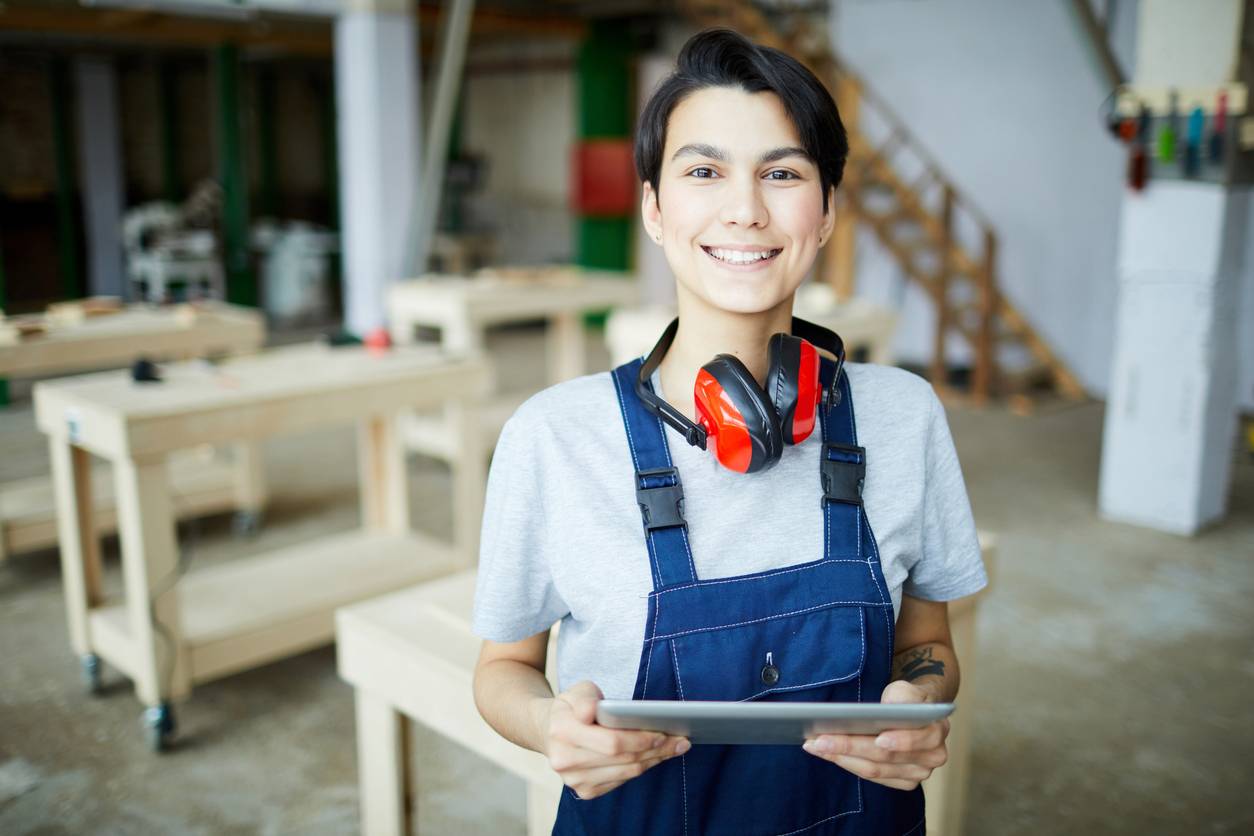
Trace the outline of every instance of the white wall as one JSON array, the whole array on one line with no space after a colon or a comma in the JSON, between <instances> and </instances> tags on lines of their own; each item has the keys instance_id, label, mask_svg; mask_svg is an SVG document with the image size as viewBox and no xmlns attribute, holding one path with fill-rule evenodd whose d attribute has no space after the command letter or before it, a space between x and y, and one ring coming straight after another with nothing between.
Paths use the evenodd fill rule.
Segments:
<instances>
[{"instance_id":1,"label":"white wall","mask_svg":"<svg viewBox=\"0 0 1254 836\"><path fill-rule=\"evenodd\" d=\"M881 0L838 4L833 19L833 41L839 54L897 111L957 185L991 218L999 234L1000 288L1096 395L1106 393L1111 359L1115 288L1115 252L1125 164L1124 150L1104 130L1097 115L1108 90L1067 0L1013 4L998 0ZM858 291L902 307L903 316L896 348L899 360L925 364L930 359L934 312L923 292L908 284L899 269L868 235L859 235ZM1136 10L1131 0L1120 0L1114 34L1116 52L1127 73L1131 69ZM950 357L957 362L969 356L956 343Z\"/></svg>"}]
</instances>

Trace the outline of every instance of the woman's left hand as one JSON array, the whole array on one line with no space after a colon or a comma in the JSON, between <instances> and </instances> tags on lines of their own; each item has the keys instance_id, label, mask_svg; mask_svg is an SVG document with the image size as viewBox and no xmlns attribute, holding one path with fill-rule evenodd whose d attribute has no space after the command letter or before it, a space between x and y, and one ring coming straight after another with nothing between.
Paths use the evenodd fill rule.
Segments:
<instances>
[{"instance_id":1,"label":"woman's left hand","mask_svg":"<svg viewBox=\"0 0 1254 836\"><path fill-rule=\"evenodd\" d=\"M947 761L946 739L950 728L948 719L943 719L923 728L885 730L878 735L831 734L819 735L806 741L802 746L808 753L829 761L864 779L900 790L913 790L935 770ZM903 680L890 682L883 692L881 701L885 703L917 703L931 701L929 691Z\"/></svg>"}]
</instances>

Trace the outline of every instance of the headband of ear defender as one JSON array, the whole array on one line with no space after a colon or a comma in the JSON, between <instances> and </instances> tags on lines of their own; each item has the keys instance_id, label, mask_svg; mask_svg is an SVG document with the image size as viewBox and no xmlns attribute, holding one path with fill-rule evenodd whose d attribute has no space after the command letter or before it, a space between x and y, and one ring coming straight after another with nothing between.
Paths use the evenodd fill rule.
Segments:
<instances>
[{"instance_id":1,"label":"headband of ear defender","mask_svg":"<svg viewBox=\"0 0 1254 836\"><path fill-rule=\"evenodd\" d=\"M825 408L834 401L845 356L842 338L830 330L795 317L792 321L792 334L774 333L768 344L769 364L764 386L759 386L741 360L729 354L720 354L700 368L693 389L699 419L695 423L656 394L648 383L677 334L679 319L673 320L642 364L635 386L636 393L651 413L682 434L689 444L706 450L711 439L719 462L733 471L749 473L767 469L778 462L786 445L799 444L814 430L819 404ZM820 348L837 358L837 370L830 387L823 389L820 378Z\"/></svg>"}]
</instances>

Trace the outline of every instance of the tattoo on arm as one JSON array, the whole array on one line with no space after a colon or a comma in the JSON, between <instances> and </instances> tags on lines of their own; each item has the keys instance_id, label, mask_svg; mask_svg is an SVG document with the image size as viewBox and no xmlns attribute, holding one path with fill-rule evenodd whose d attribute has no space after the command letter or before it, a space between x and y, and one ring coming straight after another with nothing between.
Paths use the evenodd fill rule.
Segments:
<instances>
[{"instance_id":1,"label":"tattoo on arm","mask_svg":"<svg viewBox=\"0 0 1254 836\"><path fill-rule=\"evenodd\" d=\"M945 676L945 664L942 660L933 658L933 649L929 646L914 649L906 653L904 658L899 660L896 665L898 677L906 681L911 681L929 675Z\"/></svg>"}]
</instances>

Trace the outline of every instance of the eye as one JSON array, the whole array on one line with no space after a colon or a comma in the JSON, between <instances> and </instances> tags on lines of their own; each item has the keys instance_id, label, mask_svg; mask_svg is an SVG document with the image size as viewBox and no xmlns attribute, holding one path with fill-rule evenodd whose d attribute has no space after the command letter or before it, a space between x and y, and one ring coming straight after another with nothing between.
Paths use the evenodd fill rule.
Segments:
<instances>
[{"instance_id":1,"label":"eye","mask_svg":"<svg viewBox=\"0 0 1254 836\"><path fill-rule=\"evenodd\" d=\"M702 179L710 179L716 176L716 175L713 169L709 167L699 167L689 171L689 176L693 176Z\"/></svg>"},{"instance_id":2,"label":"eye","mask_svg":"<svg viewBox=\"0 0 1254 836\"><path fill-rule=\"evenodd\" d=\"M792 180L801 179L794 172L782 169L776 169L767 173L767 179L780 180Z\"/></svg>"}]
</instances>

